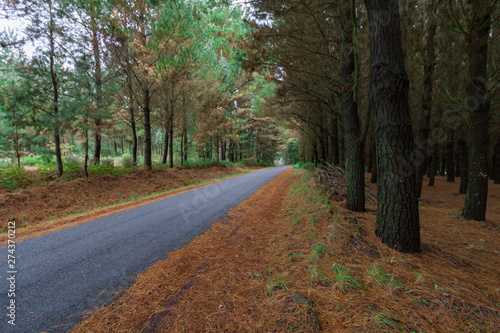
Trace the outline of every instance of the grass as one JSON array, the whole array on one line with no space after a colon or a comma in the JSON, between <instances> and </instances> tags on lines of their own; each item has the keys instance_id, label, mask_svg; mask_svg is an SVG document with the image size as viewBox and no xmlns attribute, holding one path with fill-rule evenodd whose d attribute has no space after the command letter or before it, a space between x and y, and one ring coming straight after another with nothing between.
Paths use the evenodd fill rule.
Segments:
<instances>
[{"instance_id":1,"label":"grass","mask_svg":"<svg viewBox=\"0 0 500 333\"><path fill-rule=\"evenodd\" d=\"M362 282L358 279L354 278L351 274L349 267L345 266L342 262L342 257L339 264L335 263L333 267L333 272L336 284L341 290L346 291L351 288L358 288L363 289Z\"/></svg>"}]
</instances>

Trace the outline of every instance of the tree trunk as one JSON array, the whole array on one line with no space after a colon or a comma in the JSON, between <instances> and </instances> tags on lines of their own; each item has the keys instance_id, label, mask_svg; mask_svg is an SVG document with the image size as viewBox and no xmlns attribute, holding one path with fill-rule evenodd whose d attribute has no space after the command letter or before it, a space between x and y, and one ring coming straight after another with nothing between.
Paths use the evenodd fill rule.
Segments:
<instances>
[{"instance_id":1,"label":"tree trunk","mask_svg":"<svg viewBox=\"0 0 500 333\"><path fill-rule=\"evenodd\" d=\"M341 68L340 72L341 88L341 101L343 125L345 141L345 153L346 157L345 170L345 177L347 188L347 209L358 212L365 212L365 206L364 172L363 151L361 141L360 123L358 116L357 103L354 95L356 87L355 70L355 56L353 42L353 21L355 13L350 5L350 1L344 1L348 8L342 8L340 37L341 43ZM319 141L322 147L323 142Z\"/></svg>"},{"instance_id":2,"label":"tree trunk","mask_svg":"<svg viewBox=\"0 0 500 333\"><path fill-rule=\"evenodd\" d=\"M367 7L370 27L369 31L371 62L370 89L375 122L374 127L374 134L376 138L378 173L378 187L377 194L378 208L376 226L376 235L390 247L403 252L411 253L420 251L420 231L415 166L411 158L413 147L413 134L408 102L409 81L406 73L401 40L398 0L364 0Z\"/></svg>"},{"instance_id":3,"label":"tree trunk","mask_svg":"<svg viewBox=\"0 0 500 333\"><path fill-rule=\"evenodd\" d=\"M150 106L150 99L149 74L147 68L144 68L143 73L142 91L143 95L143 102L144 132L144 166L149 169L153 168L152 167L152 153L151 126L150 115L151 111ZM139 16L141 39L142 48L146 49L147 45L146 25L145 18L146 5L144 1L141 3L141 7Z\"/></svg>"},{"instance_id":4,"label":"tree trunk","mask_svg":"<svg viewBox=\"0 0 500 333\"><path fill-rule=\"evenodd\" d=\"M371 161L372 164L371 169L371 177L370 182L372 183L376 183L377 181L377 162L376 149L375 142L374 140L371 151L372 158Z\"/></svg>"},{"instance_id":5,"label":"tree trunk","mask_svg":"<svg viewBox=\"0 0 500 333\"><path fill-rule=\"evenodd\" d=\"M91 25L92 38L91 42L93 51L95 69L94 82L96 90L95 103L96 101L96 111L94 123L95 127L94 136L94 143L93 160L95 164L99 164L101 155L101 123L102 117L101 113L102 101L102 77L100 53L100 47L98 27L96 22L97 10L91 1L90 3L90 11L89 15L91 19L90 25Z\"/></svg>"},{"instance_id":6,"label":"tree trunk","mask_svg":"<svg viewBox=\"0 0 500 333\"><path fill-rule=\"evenodd\" d=\"M343 126L343 121L342 116L340 116L338 130L338 134L339 158L339 162L338 164L340 168L344 169L345 167L345 138Z\"/></svg>"},{"instance_id":7,"label":"tree trunk","mask_svg":"<svg viewBox=\"0 0 500 333\"><path fill-rule=\"evenodd\" d=\"M469 101L477 101L473 105L469 104L471 114L470 118L472 123L470 131L469 154L469 173L467 191L465 203L462 216L468 220L475 220L480 221L485 220L487 202L488 184L487 169L488 171L488 134L489 126L488 121L489 117L490 101L486 95L487 63L488 40L490 31L491 18L490 15L493 11L488 2L484 1L472 1L472 11L474 19L470 22L469 31L466 40L468 43L469 73L470 77L466 87L467 96Z\"/></svg>"},{"instance_id":8,"label":"tree trunk","mask_svg":"<svg viewBox=\"0 0 500 333\"><path fill-rule=\"evenodd\" d=\"M446 144L446 160L447 164L446 168L447 172L446 171L447 177L447 182L455 182L455 171L454 146L454 142L453 140L449 140ZM453 138L453 135L451 135L451 138Z\"/></svg>"},{"instance_id":9,"label":"tree trunk","mask_svg":"<svg viewBox=\"0 0 500 333\"><path fill-rule=\"evenodd\" d=\"M88 170L89 150L89 135L87 125L87 115L84 122L85 129L84 133L85 135L85 149L84 168L84 173L87 179L89 177Z\"/></svg>"},{"instance_id":10,"label":"tree trunk","mask_svg":"<svg viewBox=\"0 0 500 333\"><path fill-rule=\"evenodd\" d=\"M170 114L169 127L170 125L169 132L170 139L169 144L170 144L169 167L173 168L174 164L173 157L173 143L174 137L173 139L174 131L174 115L175 109L174 111L175 95L175 82L172 78L171 86L170 99Z\"/></svg>"},{"instance_id":11,"label":"tree trunk","mask_svg":"<svg viewBox=\"0 0 500 333\"><path fill-rule=\"evenodd\" d=\"M338 124L338 120L337 116L332 113L332 117L331 128L332 133L331 136L331 142L332 158L331 162L335 165L339 165L339 151Z\"/></svg>"},{"instance_id":12,"label":"tree trunk","mask_svg":"<svg viewBox=\"0 0 500 333\"><path fill-rule=\"evenodd\" d=\"M437 173L437 168L439 156L437 150L439 149L435 143L431 149L431 159L429 171L429 181L428 186L434 186L435 181L435 177Z\"/></svg>"},{"instance_id":13,"label":"tree trunk","mask_svg":"<svg viewBox=\"0 0 500 333\"><path fill-rule=\"evenodd\" d=\"M496 144L494 149L493 168L494 184L500 184L500 139L499 137Z\"/></svg>"},{"instance_id":14,"label":"tree trunk","mask_svg":"<svg viewBox=\"0 0 500 333\"><path fill-rule=\"evenodd\" d=\"M464 140L459 140L458 143L459 166L460 172L460 184L459 193L462 194L466 194L468 178L468 167L467 148L466 144Z\"/></svg>"},{"instance_id":15,"label":"tree trunk","mask_svg":"<svg viewBox=\"0 0 500 333\"><path fill-rule=\"evenodd\" d=\"M435 60L435 37L437 26L434 9L431 10L429 17L429 24L427 33L426 48L426 59L424 65L424 73L423 84L424 86L422 100L422 110L420 120L420 127L417 142L417 148L419 153L416 157L417 179L417 196L420 197L422 189L423 177L427 168L427 162L429 154L428 140L430 131L430 126L432 102L432 94L433 84L432 77Z\"/></svg>"},{"instance_id":16,"label":"tree trunk","mask_svg":"<svg viewBox=\"0 0 500 333\"><path fill-rule=\"evenodd\" d=\"M60 137L59 104L58 106L59 97L57 77L54 66L55 64L55 52L54 29L55 29L54 25L52 9L52 2L53 1L49 0L50 22L49 32L50 38L50 70L53 94L53 103L54 125L54 133L55 149L57 165L57 172L59 177L62 176L64 171L61 152Z\"/></svg>"},{"instance_id":17,"label":"tree trunk","mask_svg":"<svg viewBox=\"0 0 500 333\"><path fill-rule=\"evenodd\" d=\"M169 124L167 123L165 127L164 144L163 149L162 160L161 164L166 164L168 155L169 141L170 133Z\"/></svg>"},{"instance_id":18,"label":"tree trunk","mask_svg":"<svg viewBox=\"0 0 500 333\"><path fill-rule=\"evenodd\" d=\"M440 147L441 155L440 164L440 168L439 175L443 177L446 175L446 158L445 147Z\"/></svg>"}]
</instances>

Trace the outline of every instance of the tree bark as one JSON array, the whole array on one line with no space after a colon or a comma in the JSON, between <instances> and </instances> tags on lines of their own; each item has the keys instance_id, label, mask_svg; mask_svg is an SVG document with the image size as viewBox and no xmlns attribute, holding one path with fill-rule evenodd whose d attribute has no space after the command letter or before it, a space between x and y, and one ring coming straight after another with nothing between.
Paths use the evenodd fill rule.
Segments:
<instances>
[{"instance_id":1,"label":"tree bark","mask_svg":"<svg viewBox=\"0 0 500 333\"><path fill-rule=\"evenodd\" d=\"M446 146L446 160L447 164L446 166L447 182L455 182L455 169L454 148L454 142L452 139L447 141ZM451 135L451 138L453 138L453 135Z\"/></svg>"},{"instance_id":2,"label":"tree bark","mask_svg":"<svg viewBox=\"0 0 500 333\"><path fill-rule=\"evenodd\" d=\"M485 219L487 202L488 184L487 169L488 171L488 144L489 116L490 102L487 96L486 86L487 74L487 56L491 19L490 15L493 11L486 1L472 1L472 10L473 20L470 21L469 33L466 37L468 44L469 72L470 77L466 87L466 93L469 101L474 101L475 103L468 103L470 108L472 126L470 132L469 157L469 173L467 191L465 203L462 215L465 219L481 221Z\"/></svg>"},{"instance_id":3,"label":"tree bark","mask_svg":"<svg viewBox=\"0 0 500 333\"><path fill-rule=\"evenodd\" d=\"M371 177L370 182L372 183L376 183L377 181L377 162L376 149L375 142L374 140L371 151L372 158L371 163L372 163L371 168Z\"/></svg>"},{"instance_id":4,"label":"tree bark","mask_svg":"<svg viewBox=\"0 0 500 333\"><path fill-rule=\"evenodd\" d=\"M376 235L390 247L403 252L412 253L420 251L420 233L418 203L418 199L416 191L416 182L415 163L411 159L413 147L413 134L408 102L409 82L405 67L402 47L398 4L398 0L365 0L368 11L370 29L369 33L371 62L370 89L375 122L374 127L374 134L376 138L378 173L377 191L378 207L376 226Z\"/></svg>"},{"instance_id":5,"label":"tree bark","mask_svg":"<svg viewBox=\"0 0 500 333\"><path fill-rule=\"evenodd\" d=\"M429 170L429 181L428 186L434 186L435 181L435 177L437 173L437 168L439 156L437 150L438 147L435 143L431 149L431 158Z\"/></svg>"},{"instance_id":6,"label":"tree bark","mask_svg":"<svg viewBox=\"0 0 500 333\"><path fill-rule=\"evenodd\" d=\"M173 168L174 164L173 157L173 143L174 137L173 139L174 131L174 117L175 89L175 82L172 78L171 86L170 103L170 108L169 133L170 139L169 143L170 147L169 152L169 168Z\"/></svg>"},{"instance_id":7,"label":"tree bark","mask_svg":"<svg viewBox=\"0 0 500 333\"><path fill-rule=\"evenodd\" d=\"M143 103L144 133L144 166L149 169L153 168L152 167L152 155L151 126L150 115L151 111L150 106L150 99L149 74L146 68L143 71L142 94L143 92ZM140 34L142 47L145 49L147 48L147 41L145 15L146 10L146 6L145 1L141 1L141 7L139 16L140 28Z\"/></svg>"},{"instance_id":8,"label":"tree bark","mask_svg":"<svg viewBox=\"0 0 500 333\"><path fill-rule=\"evenodd\" d=\"M464 140L459 140L458 143L459 166L460 174L460 184L459 193L462 194L466 194L468 178L468 165L467 152L467 148L466 144Z\"/></svg>"},{"instance_id":9,"label":"tree bark","mask_svg":"<svg viewBox=\"0 0 500 333\"><path fill-rule=\"evenodd\" d=\"M342 116L338 117L340 118L338 124L338 144L339 150L338 148L339 154L339 162L338 164L340 168L344 169L345 167L345 138L343 124L342 126L343 122Z\"/></svg>"},{"instance_id":10,"label":"tree bark","mask_svg":"<svg viewBox=\"0 0 500 333\"><path fill-rule=\"evenodd\" d=\"M420 120L420 127L417 142L417 146L419 153L416 158L417 178L417 196L420 197L422 189L423 177L427 168L427 163L429 152L428 141L430 130L430 126L432 102L432 94L433 84L432 77L435 60L435 37L437 26L435 15L435 10L433 9L429 17L429 25L427 33L426 47L426 58L424 66L424 73L423 84L424 86L422 100L422 110Z\"/></svg>"},{"instance_id":11,"label":"tree bark","mask_svg":"<svg viewBox=\"0 0 500 333\"><path fill-rule=\"evenodd\" d=\"M495 146L494 151L493 164L493 168L494 184L500 184L500 139L499 137Z\"/></svg>"},{"instance_id":12,"label":"tree bark","mask_svg":"<svg viewBox=\"0 0 500 333\"><path fill-rule=\"evenodd\" d=\"M50 70L53 94L53 103L54 125L54 133L55 149L57 165L57 172L59 177L62 176L64 171L62 159L60 139L60 131L59 108L59 95L57 77L54 66L55 64L55 55L54 26L52 1L50 0L49 1L50 20L49 25L50 47Z\"/></svg>"},{"instance_id":13,"label":"tree bark","mask_svg":"<svg viewBox=\"0 0 500 333\"><path fill-rule=\"evenodd\" d=\"M365 194L363 152L361 140L360 124L358 114L357 103L354 97L355 81L355 56L353 47L353 16L357 14L351 10L350 2L355 0L343 1L347 4L346 8L342 8L340 36L341 44L340 48L341 52L341 67L340 71L341 91L341 103L345 142L345 154L346 158L345 167L345 176L347 188L347 204L346 208L352 211L361 212L365 212ZM319 148L323 151L322 147Z\"/></svg>"},{"instance_id":14,"label":"tree bark","mask_svg":"<svg viewBox=\"0 0 500 333\"><path fill-rule=\"evenodd\" d=\"M332 159L332 163L335 165L339 165L339 151L338 124L338 120L337 116L332 113L332 117L331 128L332 133L331 136L331 143Z\"/></svg>"},{"instance_id":15,"label":"tree bark","mask_svg":"<svg viewBox=\"0 0 500 333\"><path fill-rule=\"evenodd\" d=\"M101 114L102 100L102 74L101 70L100 47L99 42L98 29L96 21L96 17L97 13L93 5L91 3L91 14L90 12L91 20L92 44L95 66L95 73L94 82L96 89L96 106L97 112L94 124L95 126L94 139L94 143L93 160L95 164L99 164L101 155L101 124L102 118Z\"/></svg>"}]
</instances>

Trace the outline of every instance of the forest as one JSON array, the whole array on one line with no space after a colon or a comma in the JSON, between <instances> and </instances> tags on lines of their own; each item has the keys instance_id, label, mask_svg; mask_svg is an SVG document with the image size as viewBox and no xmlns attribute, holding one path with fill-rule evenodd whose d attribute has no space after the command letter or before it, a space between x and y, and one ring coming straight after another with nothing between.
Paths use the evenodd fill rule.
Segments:
<instances>
[{"instance_id":1,"label":"forest","mask_svg":"<svg viewBox=\"0 0 500 333\"><path fill-rule=\"evenodd\" d=\"M342 327L343 331L495 331L499 324L498 257L500 166L500 14L497 0L291 0L0 0L0 66L0 215L24 228L17 234L26 239L101 218L189 193L200 193L206 184L235 184L231 191L250 191L235 202L216 186L214 197L205 193L178 205L184 217L201 215L225 200L229 219L201 233L138 278L123 299L99 309L75 331L94 331L105 322L116 330L155 331L244 331L250 329L269 331L301 330L312 332ZM7 241L8 226L2 223L0 243Z\"/></svg>"},{"instance_id":2,"label":"forest","mask_svg":"<svg viewBox=\"0 0 500 333\"><path fill-rule=\"evenodd\" d=\"M435 175L447 176L447 182L460 182L459 193L467 195L463 213L467 219L485 220L488 177L500 183L500 145L498 105L499 70L498 11L495 1L406 1L398 7L397 2L325 1L251 1L239 4L226 1L39 1L3 1L3 21L18 22L18 29L5 29L1 36L1 87L0 149L4 186L15 186L9 179L23 176L23 167L40 166L62 176L65 170L82 170L88 178L88 168L103 165L120 166L187 165L218 161L253 164L294 163L332 164L346 170L348 209L364 212L364 171L371 172L371 182L378 183L380 223L390 225L401 219L408 220L406 234L418 234L418 201L426 174L432 187ZM418 238L403 246L410 251L419 250ZM394 246L400 241L385 239Z\"/></svg>"}]
</instances>

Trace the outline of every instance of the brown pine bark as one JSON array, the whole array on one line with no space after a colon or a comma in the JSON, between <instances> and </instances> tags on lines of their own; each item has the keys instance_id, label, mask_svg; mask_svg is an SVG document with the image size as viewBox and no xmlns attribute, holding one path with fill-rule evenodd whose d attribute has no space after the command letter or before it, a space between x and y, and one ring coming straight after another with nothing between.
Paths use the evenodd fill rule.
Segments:
<instances>
[{"instance_id":1,"label":"brown pine bark","mask_svg":"<svg viewBox=\"0 0 500 333\"><path fill-rule=\"evenodd\" d=\"M54 32L55 28L53 16L53 11L52 2L53 1L49 0L49 14L50 18L49 27L50 51L49 57L50 67L50 71L52 87L52 105L54 120L54 136L55 148L57 167L57 172L59 177L63 176L64 171L62 159L61 146L59 110L59 94L57 76L55 69L55 39Z\"/></svg>"},{"instance_id":2,"label":"brown pine bark","mask_svg":"<svg viewBox=\"0 0 500 333\"><path fill-rule=\"evenodd\" d=\"M489 140L488 135L490 102L486 95L487 65L488 42L489 38L491 19L490 15L493 10L486 1L472 1L472 18L469 22L469 32L466 37L468 45L469 71L469 80L466 86L466 93L469 101L475 101L475 104L468 103L471 113L470 118L472 123L470 131L469 154L469 170L468 183L465 203L462 215L465 219L481 221L485 220L488 188L488 148Z\"/></svg>"},{"instance_id":3,"label":"brown pine bark","mask_svg":"<svg viewBox=\"0 0 500 333\"><path fill-rule=\"evenodd\" d=\"M341 47L341 67L340 71L341 91L341 103L344 129L343 133L345 138L345 174L347 189L347 209L358 212L365 212L364 166L363 159L363 151L361 141L360 123L359 121L357 103L354 97L355 81L355 58L353 46L353 26L352 15L356 15L351 10L350 1L344 1L345 6L342 8L340 33Z\"/></svg>"},{"instance_id":4,"label":"brown pine bark","mask_svg":"<svg viewBox=\"0 0 500 333\"><path fill-rule=\"evenodd\" d=\"M467 148L466 144L464 140L459 140L458 143L459 166L460 174L460 184L459 193L462 194L466 194L468 178L468 165L467 152Z\"/></svg>"},{"instance_id":5,"label":"brown pine bark","mask_svg":"<svg viewBox=\"0 0 500 333\"><path fill-rule=\"evenodd\" d=\"M370 92L375 121L374 126L374 135L376 139L378 172L377 193L378 206L377 210L376 235L390 247L403 252L411 253L420 251L420 233L418 203L418 199L416 191L416 180L415 165L411 158L413 148L413 134L408 102L409 82L405 67L401 39L398 0L365 0L367 8L370 27L369 33L371 61Z\"/></svg>"},{"instance_id":6,"label":"brown pine bark","mask_svg":"<svg viewBox=\"0 0 500 333\"><path fill-rule=\"evenodd\" d=\"M500 184L500 139L499 137L496 144L494 149L493 168L494 184Z\"/></svg>"},{"instance_id":7,"label":"brown pine bark","mask_svg":"<svg viewBox=\"0 0 500 333\"><path fill-rule=\"evenodd\" d=\"M424 65L424 73L423 84L424 86L422 100L422 110L420 120L420 127L417 142L417 148L422 154L418 154L417 165L417 196L420 197L422 189L423 177L427 168L429 151L428 142L430 131L430 126L432 102L432 93L433 87L432 82L432 77L436 55L435 54L435 38L437 26L435 15L435 9L430 13L426 44L426 59Z\"/></svg>"}]
</instances>

